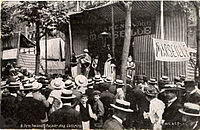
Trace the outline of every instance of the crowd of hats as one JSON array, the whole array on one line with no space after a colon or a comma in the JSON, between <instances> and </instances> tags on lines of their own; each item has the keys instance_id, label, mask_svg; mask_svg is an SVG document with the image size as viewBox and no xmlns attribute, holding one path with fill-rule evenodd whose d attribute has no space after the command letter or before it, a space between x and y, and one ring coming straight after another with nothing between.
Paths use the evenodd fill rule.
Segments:
<instances>
[{"instance_id":1,"label":"crowd of hats","mask_svg":"<svg viewBox=\"0 0 200 130\"><path fill-rule=\"evenodd\" d=\"M11 76L4 81L1 81L1 85L2 95L6 95L8 91L11 93L15 93L17 94L23 91L37 91L43 89L62 90L61 98L62 104L67 104L70 99L79 98L73 92L72 90L77 90L81 94L80 98L86 96L86 89L94 89L93 95L101 95L102 92L108 90L115 95L118 92L123 92L124 87L126 84L121 79L117 79L113 81L108 77L97 75L93 77L88 79L83 75L79 75L73 79L70 77L63 77L58 75L56 76L26 76L18 70L18 74ZM169 77L163 76L157 80L156 78L150 78L149 81L145 75L139 75L134 77L134 83L128 86L134 87L132 86L137 85L142 85L143 87L142 92L148 97L155 97L159 94L168 91L172 91L176 93L176 91L186 91L186 90L190 92L190 94L196 93L200 94L200 91L198 87L195 82L190 80L186 80L186 78L183 74L177 77L174 77L174 82L170 81ZM183 108L180 109L179 112L186 115L195 116L200 116L200 108L198 104L188 102L184 104ZM126 112L134 112L130 107L130 102L123 100L116 99L110 106L118 110ZM111 85L117 86L115 94L111 90ZM10 71L15 71L17 70L12 68ZM83 51L87 53L87 49Z\"/></svg>"}]
</instances>

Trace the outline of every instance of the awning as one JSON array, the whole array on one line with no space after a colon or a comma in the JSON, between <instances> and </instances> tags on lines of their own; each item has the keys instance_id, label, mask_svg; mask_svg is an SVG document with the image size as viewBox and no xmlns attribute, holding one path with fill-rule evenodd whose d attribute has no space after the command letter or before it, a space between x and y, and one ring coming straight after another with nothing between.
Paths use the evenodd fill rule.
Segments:
<instances>
[{"instance_id":1,"label":"awning","mask_svg":"<svg viewBox=\"0 0 200 130\"><path fill-rule=\"evenodd\" d=\"M119 2L110 2L104 5L84 10L79 12L71 13L67 14L70 16L71 22L73 24L84 24L91 25L98 24L102 24L106 23L111 24L112 19L111 14L112 16L112 8L113 6L114 18L115 22L122 22L125 20L126 12L123 2L117 1ZM132 10L132 21L134 21L138 19L136 18L147 17L151 17L157 15L155 14L160 14L160 1L133 1ZM181 9L181 7L174 1L164 1L164 11L166 12L174 10Z\"/></svg>"},{"instance_id":2,"label":"awning","mask_svg":"<svg viewBox=\"0 0 200 130\"><path fill-rule=\"evenodd\" d=\"M2 39L3 45L3 50L5 50L17 48L19 36L19 33L15 33L10 37L5 38L7 39ZM22 34L20 34L20 47L23 48L27 48L34 47L35 45L32 41L27 38Z\"/></svg>"},{"instance_id":3,"label":"awning","mask_svg":"<svg viewBox=\"0 0 200 130\"><path fill-rule=\"evenodd\" d=\"M4 50L3 53L2 59L5 60L16 59L17 57L17 49L11 49L7 50Z\"/></svg>"},{"instance_id":4,"label":"awning","mask_svg":"<svg viewBox=\"0 0 200 130\"><path fill-rule=\"evenodd\" d=\"M22 34L20 36L20 47L27 48L34 47L35 45L32 41L27 38Z\"/></svg>"}]
</instances>

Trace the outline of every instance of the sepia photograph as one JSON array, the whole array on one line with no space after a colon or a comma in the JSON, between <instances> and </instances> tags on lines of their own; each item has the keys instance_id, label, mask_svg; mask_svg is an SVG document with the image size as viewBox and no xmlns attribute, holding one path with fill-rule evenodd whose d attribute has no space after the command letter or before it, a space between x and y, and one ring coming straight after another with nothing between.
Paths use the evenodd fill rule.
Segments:
<instances>
[{"instance_id":1,"label":"sepia photograph","mask_svg":"<svg viewBox=\"0 0 200 130\"><path fill-rule=\"evenodd\" d=\"M126 1L116 0L95 0L81 1L77 0L37 1L12 1L1 1L1 26L0 63L1 67L0 76L0 129L81 129L85 130L94 129L106 129L110 130L114 129L121 130L125 129L142 130L200 130L200 0L195 0L191 1L187 0L178 1L174 0L130 0Z\"/></svg>"}]
</instances>

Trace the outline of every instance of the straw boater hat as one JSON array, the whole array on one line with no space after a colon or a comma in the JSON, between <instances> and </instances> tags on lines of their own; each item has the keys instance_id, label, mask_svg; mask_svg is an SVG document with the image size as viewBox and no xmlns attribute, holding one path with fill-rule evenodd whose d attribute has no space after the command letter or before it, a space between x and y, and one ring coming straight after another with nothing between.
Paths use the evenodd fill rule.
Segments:
<instances>
[{"instance_id":1,"label":"straw boater hat","mask_svg":"<svg viewBox=\"0 0 200 130\"><path fill-rule=\"evenodd\" d=\"M191 116L198 117L200 116L200 106L198 104L190 103L184 103L184 107L180 109L179 108L179 112L185 115Z\"/></svg>"},{"instance_id":2,"label":"straw boater hat","mask_svg":"<svg viewBox=\"0 0 200 130\"><path fill-rule=\"evenodd\" d=\"M33 83L35 80L35 78L31 77L33 78L29 78L29 83Z\"/></svg>"},{"instance_id":3,"label":"straw boater hat","mask_svg":"<svg viewBox=\"0 0 200 130\"><path fill-rule=\"evenodd\" d=\"M114 81L114 84L121 86L124 86L125 84L124 85L123 80L117 79Z\"/></svg>"},{"instance_id":4,"label":"straw boater hat","mask_svg":"<svg viewBox=\"0 0 200 130\"><path fill-rule=\"evenodd\" d=\"M102 75L102 79L105 79L107 76L106 75Z\"/></svg>"},{"instance_id":5,"label":"straw boater hat","mask_svg":"<svg viewBox=\"0 0 200 130\"><path fill-rule=\"evenodd\" d=\"M32 89L34 90L38 90L42 88L42 84L37 82L33 82L32 85Z\"/></svg>"},{"instance_id":6,"label":"straw boater hat","mask_svg":"<svg viewBox=\"0 0 200 130\"><path fill-rule=\"evenodd\" d=\"M74 87L74 82L71 81L73 80L69 80L69 79L65 81L65 87L63 88L68 89L72 89L70 88Z\"/></svg>"},{"instance_id":7,"label":"straw boater hat","mask_svg":"<svg viewBox=\"0 0 200 130\"><path fill-rule=\"evenodd\" d=\"M147 82L150 84L157 84L157 83L156 79L152 78Z\"/></svg>"},{"instance_id":8,"label":"straw boater hat","mask_svg":"<svg viewBox=\"0 0 200 130\"><path fill-rule=\"evenodd\" d=\"M61 96L61 100L64 106L65 105L69 105L67 104L72 102L71 98L72 99L76 98L76 96L72 94L74 93L70 90L65 90L65 88L62 92Z\"/></svg>"},{"instance_id":9,"label":"straw boater hat","mask_svg":"<svg viewBox=\"0 0 200 130\"><path fill-rule=\"evenodd\" d=\"M24 91L28 90L32 90L32 83L27 83L22 86L25 88L20 88L20 90Z\"/></svg>"},{"instance_id":10,"label":"straw boater hat","mask_svg":"<svg viewBox=\"0 0 200 130\"><path fill-rule=\"evenodd\" d=\"M112 83L112 79L109 77L108 77L103 81L107 83Z\"/></svg>"},{"instance_id":11,"label":"straw boater hat","mask_svg":"<svg viewBox=\"0 0 200 130\"><path fill-rule=\"evenodd\" d=\"M76 97L71 90L64 90L66 89L62 90L61 99L71 99L76 98Z\"/></svg>"},{"instance_id":12,"label":"straw boater hat","mask_svg":"<svg viewBox=\"0 0 200 130\"><path fill-rule=\"evenodd\" d=\"M183 81L187 78L186 77L185 75L181 75L179 76L181 81Z\"/></svg>"},{"instance_id":13,"label":"straw boater hat","mask_svg":"<svg viewBox=\"0 0 200 130\"><path fill-rule=\"evenodd\" d=\"M79 75L75 77L75 82L77 85L82 87L83 86L87 86L88 82L87 78L83 75Z\"/></svg>"},{"instance_id":14,"label":"straw boater hat","mask_svg":"<svg viewBox=\"0 0 200 130\"><path fill-rule=\"evenodd\" d=\"M82 52L89 53L88 49L84 49L84 51Z\"/></svg>"},{"instance_id":15,"label":"straw boater hat","mask_svg":"<svg viewBox=\"0 0 200 130\"><path fill-rule=\"evenodd\" d=\"M126 112L133 112L132 108L131 110L130 107L130 103L126 101L122 100L116 99L116 103L114 104L110 104L113 108Z\"/></svg>"},{"instance_id":16,"label":"straw boater hat","mask_svg":"<svg viewBox=\"0 0 200 130\"><path fill-rule=\"evenodd\" d=\"M92 79L88 79L88 86L87 84L88 88L93 88L94 82Z\"/></svg>"},{"instance_id":17,"label":"straw boater hat","mask_svg":"<svg viewBox=\"0 0 200 130\"><path fill-rule=\"evenodd\" d=\"M96 82L98 82L102 80L100 75L94 75L96 76L92 79Z\"/></svg>"},{"instance_id":18,"label":"straw boater hat","mask_svg":"<svg viewBox=\"0 0 200 130\"><path fill-rule=\"evenodd\" d=\"M60 89L64 88L65 84L62 80L55 78L57 79L52 80L50 84L52 88L59 90Z\"/></svg>"},{"instance_id":19,"label":"straw boater hat","mask_svg":"<svg viewBox=\"0 0 200 130\"><path fill-rule=\"evenodd\" d=\"M168 82L170 81L168 76L162 76L160 79L160 81L165 82L169 83Z\"/></svg>"}]
</instances>

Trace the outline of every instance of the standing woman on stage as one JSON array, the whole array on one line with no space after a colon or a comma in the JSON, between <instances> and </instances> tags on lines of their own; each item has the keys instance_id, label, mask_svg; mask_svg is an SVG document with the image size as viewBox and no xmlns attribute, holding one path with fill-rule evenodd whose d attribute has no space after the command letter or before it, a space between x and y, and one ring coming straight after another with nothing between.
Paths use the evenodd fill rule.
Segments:
<instances>
[{"instance_id":1,"label":"standing woman on stage","mask_svg":"<svg viewBox=\"0 0 200 130\"><path fill-rule=\"evenodd\" d=\"M78 62L75 56L75 52L74 54L73 52L70 64L71 66L71 73L73 78L74 78L78 75L77 66Z\"/></svg>"},{"instance_id":2,"label":"standing woman on stage","mask_svg":"<svg viewBox=\"0 0 200 130\"><path fill-rule=\"evenodd\" d=\"M111 78L113 83L114 79L115 81L116 71L115 67L116 67L114 63L114 59L112 58L111 54L108 54L108 58L105 63L104 66L104 76L108 77L106 78Z\"/></svg>"}]
</instances>

